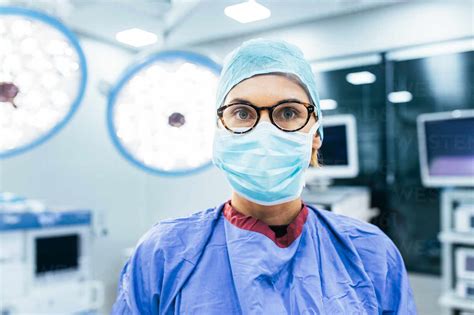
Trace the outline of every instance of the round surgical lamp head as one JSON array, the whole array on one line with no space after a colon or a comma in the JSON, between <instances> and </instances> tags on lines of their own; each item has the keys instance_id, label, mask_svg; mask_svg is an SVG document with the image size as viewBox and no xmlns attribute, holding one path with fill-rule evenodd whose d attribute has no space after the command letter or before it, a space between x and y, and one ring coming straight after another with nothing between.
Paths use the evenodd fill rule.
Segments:
<instances>
[{"instance_id":1,"label":"round surgical lamp head","mask_svg":"<svg viewBox=\"0 0 474 315\"><path fill-rule=\"evenodd\" d=\"M44 142L61 129L73 115L81 101L85 89L87 73L84 55L74 34L56 19L39 12L23 8L0 6L0 159L18 154L30 149Z\"/></svg>"},{"instance_id":2,"label":"round surgical lamp head","mask_svg":"<svg viewBox=\"0 0 474 315\"><path fill-rule=\"evenodd\" d=\"M122 155L136 166L151 173L162 175L185 175L205 169L211 165L213 135L216 122L215 96L221 67L209 58L196 53L184 51L163 51L148 56L142 61L128 68L110 92L107 118L110 135L115 145Z\"/></svg>"}]
</instances>

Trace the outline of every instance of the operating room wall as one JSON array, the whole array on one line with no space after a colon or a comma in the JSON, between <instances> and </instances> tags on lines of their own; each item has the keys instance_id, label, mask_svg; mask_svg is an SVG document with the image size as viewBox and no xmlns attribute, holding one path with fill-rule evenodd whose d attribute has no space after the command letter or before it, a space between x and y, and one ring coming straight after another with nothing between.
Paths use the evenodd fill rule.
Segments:
<instances>
[{"instance_id":1,"label":"operating room wall","mask_svg":"<svg viewBox=\"0 0 474 315\"><path fill-rule=\"evenodd\" d=\"M106 97L98 90L99 82L114 83L121 71L135 59L133 55L124 50L86 38L81 38L81 43L87 58L89 77L85 98L72 120L56 135L45 143L26 153L0 161L0 191L10 191L26 197L43 201L47 206L90 209L103 213L109 234L96 240L93 247L93 272L96 279L103 281L106 287L106 301L103 313L108 313L116 294L117 282L120 271L125 261L124 249L135 245L139 237L156 222L160 219L185 215L214 206L226 200L231 195L224 179L216 169L211 168L199 174L183 177L159 177L151 175L134 166L122 157L110 141L106 123Z\"/></svg>"}]
</instances>

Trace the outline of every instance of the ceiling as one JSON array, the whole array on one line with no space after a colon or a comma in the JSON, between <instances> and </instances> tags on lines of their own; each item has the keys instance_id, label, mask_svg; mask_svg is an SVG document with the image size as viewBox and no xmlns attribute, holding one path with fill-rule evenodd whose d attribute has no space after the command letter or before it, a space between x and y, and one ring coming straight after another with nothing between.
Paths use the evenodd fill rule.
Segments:
<instances>
[{"instance_id":1,"label":"ceiling","mask_svg":"<svg viewBox=\"0 0 474 315\"><path fill-rule=\"evenodd\" d=\"M174 30L168 36L167 41L174 44L187 44L207 41L285 26L349 13L390 4L395 1L379 1L369 0L347 1L293 0L258 0L259 3L264 5L271 10L271 17L268 19L246 24L242 24L228 17L224 13L224 8L229 5L243 2L242 0L232 1L215 1L205 0L199 2L193 10L192 14L176 26Z\"/></svg>"},{"instance_id":2,"label":"ceiling","mask_svg":"<svg viewBox=\"0 0 474 315\"><path fill-rule=\"evenodd\" d=\"M303 22L325 18L392 4L401 1L397 0L378 1L374 0L331 1L311 0L257 0L271 10L271 18L264 20L246 24L242 24L227 17L224 13L224 8L229 5L238 3L244 0L70 0L0 0L0 4L11 4L32 7L44 10L63 19L67 25L80 34L115 44L120 45L115 39L115 33L129 28L136 27L158 34L162 40L159 44L165 42L167 46L183 46L265 30Z\"/></svg>"}]
</instances>

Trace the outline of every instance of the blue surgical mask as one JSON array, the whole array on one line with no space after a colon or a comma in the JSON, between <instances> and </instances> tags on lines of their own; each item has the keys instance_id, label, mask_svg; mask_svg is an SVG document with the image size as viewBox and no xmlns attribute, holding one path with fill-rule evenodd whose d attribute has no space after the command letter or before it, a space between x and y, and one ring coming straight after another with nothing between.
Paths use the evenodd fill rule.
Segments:
<instances>
[{"instance_id":1,"label":"blue surgical mask","mask_svg":"<svg viewBox=\"0 0 474 315\"><path fill-rule=\"evenodd\" d=\"M262 121L250 132L243 134L234 134L224 128L217 128L215 133L213 151L213 163L220 169L224 171L231 186L238 194L253 202L264 205L274 205L297 199L301 194L305 181L304 174L310 163L313 139L319 127L319 120L308 133L298 132L283 132L269 122Z\"/></svg>"}]
</instances>

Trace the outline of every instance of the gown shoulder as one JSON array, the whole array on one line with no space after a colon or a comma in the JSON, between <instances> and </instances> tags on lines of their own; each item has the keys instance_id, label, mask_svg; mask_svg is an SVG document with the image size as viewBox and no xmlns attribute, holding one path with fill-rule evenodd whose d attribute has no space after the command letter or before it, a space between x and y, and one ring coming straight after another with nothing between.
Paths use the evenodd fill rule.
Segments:
<instances>
[{"instance_id":1,"label":"gown shoulder","mask_svg":"<svg viewBox=\"0 0 474 315\"><path fill-rule=\"evenodd\" d=\"M120 276L117 297L113 307L112 314L166 314L173 308L172 302L183 283L176 279L186 279L194 268L212 231L214 224L217 220L220 207L218 207L194 213L188 216L174 219L168 219L160 221L154 225L141 237L131 255L122 269Z\"/></svg>"},{"instance_id":2,"label":"gown shoulder","mask_svg":"<svg viewBox=\"0 0 474 315\"><path fill-rule=\"evenodd\" d=\"M416 309L403 258L395 244L380 228L372 224L332 212L308 206L313 210L318 237L326 253L331 252L340 259L352 274L365 274L370 278L371 286L374 290L378 303L378 309L383 310L383 314L417 314Z\"/></svg>"},{"instance_id":3,"label":"gown shoulder","mask_svg":"<svg viewBox=\"0 0 474 315\"><path fill-rule=\"evenodd\" d=\"M373 267L374 264L385 265L382 267L389 268L394 267L399 268L404 267L403 260L399 251L394 243L380 228L373 224L350 217L334 213L330 211L318 209L312 206L312 209L318 218L318 221L325 231L319 234L325 234L329 237L334 238L335 241L345 243L359 256L364 264Z\"/></svg>"},{"instance_id":4,"label":"gown shoulder","mask_svg":"<svg viewBox=\"0 0 474 315\"><path fill-rule=\"evenodd\" d=\"M319 219L318 221L322 224L328 228L333 232L347 236L352 239L356 239L363 236L366 237L373 237L378 238L385 241L390 240L386 235L380 228L375 225L358 219L335 213L330 211L319 209L315 207L310 205L310 207Z\"/></svg>"},{"instance_id":5,"label":"gown shoulder","mask_svg":"<svg viewBox=\"0 0 474 315\"><path fill-rule=\"evenodd\" d=\"M165 252L172 249L174 255L178 254L182 258L189 256L190 259L197 254L196 251L201 247L196 244L205 242L211 232L213 226L218 217L219 207L216 207L192 213L191 215L170 219L164 219L154 224L139 240L135 249L135 254L140 253L154 253L158 251Z\"/></svg>"}]
</instances>

